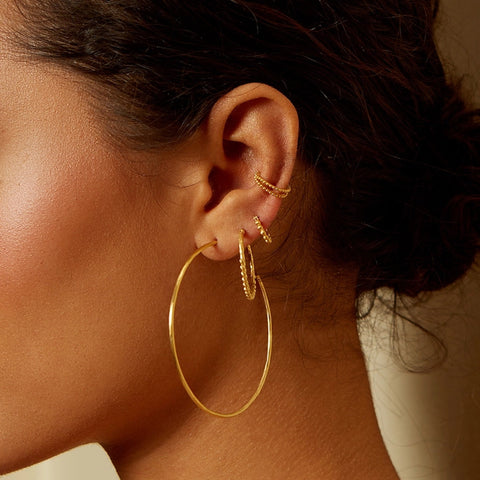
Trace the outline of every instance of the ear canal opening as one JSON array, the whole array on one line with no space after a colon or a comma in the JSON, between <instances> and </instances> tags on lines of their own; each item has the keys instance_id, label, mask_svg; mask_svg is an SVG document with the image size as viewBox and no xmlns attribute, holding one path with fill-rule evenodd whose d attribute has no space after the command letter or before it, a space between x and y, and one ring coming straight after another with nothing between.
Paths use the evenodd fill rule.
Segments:
<instances>
[{"instance_id":1,"label":"ear canal opening","mask_svg":"<svg viewBox=\"0 0 480 480\"><path fill-rule=\"evenodd\" d=\"M245 153L248 147L244 143L236 141L230 140L223 140L223 147L226 158L235 160L236 159L245 157Z\"/></svg>"}]
</instances>

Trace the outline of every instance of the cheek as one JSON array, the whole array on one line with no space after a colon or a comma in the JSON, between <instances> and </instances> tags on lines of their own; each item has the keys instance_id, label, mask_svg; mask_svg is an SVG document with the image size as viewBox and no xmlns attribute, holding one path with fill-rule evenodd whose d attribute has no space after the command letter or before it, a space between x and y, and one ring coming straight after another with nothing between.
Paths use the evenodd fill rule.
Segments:
<instances>
[{"instance_id":1,"label":"cheek","mask_svg":"<svg viewBox=\"0 0 480 480\"><path fill-rule=\"evenodd\" d=\"M156 387L159 400L171 390L173 365L163 368L166 358L170 359L167 335L158 334L159 322L167 318L170 285L164 288L163 279L173 277L172 251L177 233L168 235L170 212L161 218L147 209L149 204L165 205L163 193L152 202L143 183L119 165L113 153L105 150L100 139L94 139L96 129L71 107L63 111L55 103L50 109L40 108L33 115L28 109L28 122L0 133L0 468L20 468L67 448L98 439L115 421L120 424L135 414L132 404L132 392L152 393ZM144 408L149 398L142 398L134 402ZM63 103L74 97L68 91ZM151 409L158 404L151 400ZM60 96L55 90L54 101Z\"/></svg>"},{"instance_id":2,"label":"cheek","mask_svg":"<svg viewBox=\"0 0 480 480\"><path fill-rule=\"evenodd\" d=\"M104 194L113 188L104 179L82 169L75 169L75 163L71 164L65 160L54 170L49 168L50 164L46 162L40 163L41 168L32 169L33 162L24 163L23 168L17 168L14 175L8 175L2 186L0 197L0 250L2 254L0 258L0 305L6 306L12 301L20 306L26 304L31 296L42 291L42 287L61 280L61 276L72 270L74 264L79 261L77 257L86 253L85 246L92 242L92 238L101 234L101 227L108 228L105 224L106 209L113 206L108 204L109 196Z\"/></svg>"},{"instance_id":3,"label":"cheek","mask_svg":"<svg viewBox=\"0 0 480 480\"><path fill-rule=\"evenodd\" d=\"M14 459L21 451L26 453L25 444L26 434L35 432L48 443L44 433L55 430L50 426L63 423L68 419L72 422L73 402L67 398L75 391L74 380L82 370L86 372L88 368L81 358L88 350L81 349L80 334L93 319L89 318L82 324L83 316L77 300L83 295L80 286L89 284L84 274L93 260L95 251L100 249L109 227L108 208L114 210L115 184L83 165L81 169L76 159L55 157L51 152L43 152L42 158L15 158L16 162L2 168L0 191L0 331L0 428L3 437L0 446L5 458ZM82 403L82 395L76 391L77 405ZM78 311L78 316L72 317L72 311ZM55 417L55 421L46 419L50 416Z\"/></svg>"},{"instance_id":4,"label":"cheek","mask_svg":"<svg viewBox=\"0 0 480 480\"><path fill-rule=\"evenodd\" d=\"M166 318L170 287L163 289L162 278L173 276L168 269L168 254L152 239L167 238L147 221L142 194L126 180L113 160L92 152L87 163L66 153L44 150L38 158L31 157L3 172L0 196L0 372L0 431L12 433L22 442L23 432L33 431L32 419L44 418L39 428L39 439L54 425L66 432L99 426L98 416L113 408L111 403L127 397L128 391L142 391L144 384L169 383L158 368L168 354L167 336L159 338L159 319ZM8 428L9 419L16 419ZM18 424L19 417L27 420Z\"/></svg>"},{"instance_id":5,"label":"cheek","mask_svg":"<svg viewBox=\"0 0 480 480\"><path fill-rule=\"evenodd\" d=\"M98 261L99 255L112 246L111 238L115 236L113 217L121 215L120 194L115 175L109 169L109 162L98 155L91 157L91 162L86 162L53 145L47 149L38 143L21 151L10 164L2 164L0 196L0 368L7 373L0 385L5 387L6 377L10 377L9 389L34 388L48 375L60 375L54 362L65 361L60 352L73 355L74 337L94 320L81 314L86 299L95 304L95 298L87 295L88 287L99 275L103 267ZM29 152L22 157L22 151Z\"/></svg>"}]
</instances>

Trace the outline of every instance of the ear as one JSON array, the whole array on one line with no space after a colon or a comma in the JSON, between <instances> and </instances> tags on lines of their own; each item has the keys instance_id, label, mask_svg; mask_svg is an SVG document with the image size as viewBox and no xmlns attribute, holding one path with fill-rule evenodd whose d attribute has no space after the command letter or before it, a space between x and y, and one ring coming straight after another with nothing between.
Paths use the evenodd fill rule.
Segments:
<instances>
[{"instance_id":1,"label":"ear","mask_svg":"<svg viewBox=\"0 0 480 480\"><path fill-rule=\"evenodd\" d=\"M207 166L203 171L201 180L210 192L208 200L196 212L201 212L195 230L195 240L197 247L216 239L217 248L205 250L205 255L211 259L225 260L238 254L238 239L241 228L245 231L245 244L249 244L261 235L254 222L254 216L258 216L265 228L269 228L276 218L283 199L270 195L260 188L255 181L255 175L258 171L266 181L281 188L286 188L290 182L297 154L298 134L298 116L295 107L281 92L265 84L251 83L236 88L218 100L204 124L203 132L208 157Z\"/></svg>"}]
</instances>

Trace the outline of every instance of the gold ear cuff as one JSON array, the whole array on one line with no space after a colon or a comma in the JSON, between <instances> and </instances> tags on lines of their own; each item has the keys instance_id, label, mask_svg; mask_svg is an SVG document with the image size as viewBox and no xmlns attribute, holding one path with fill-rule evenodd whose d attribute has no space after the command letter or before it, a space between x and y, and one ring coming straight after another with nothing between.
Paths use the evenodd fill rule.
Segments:
<instances>
[{"instance_id":1,"label":"gold ear cuff","mask_svg":"<svg viewBox=\"0 0 480 480\"><path fill-rule=\"evenodd\" d=\"M291 191L291 187L289 186L286 188L280 188L270 183L266 179L262 178L259 172L257 172L254 177L254 179L258 186L268 194L278 198L285 199Z\"/></svg>"}]
</instances>

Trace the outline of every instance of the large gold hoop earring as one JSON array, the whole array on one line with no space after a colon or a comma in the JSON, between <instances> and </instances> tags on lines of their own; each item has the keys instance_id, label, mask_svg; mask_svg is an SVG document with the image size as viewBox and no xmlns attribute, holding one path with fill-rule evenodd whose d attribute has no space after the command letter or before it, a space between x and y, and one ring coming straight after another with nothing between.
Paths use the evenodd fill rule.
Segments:
<instances>
[{"instance_id":1,"label":"large gold hoop earring","mask_svg":"<svg viewBox=\"0 0 480 480\"><path fill-rule=\"evenodd\" d=\"M267 319L268 334L266 359L261 379L255 392L251 398L239 409L231 413L222 413L211 410L203 404L193 392L188 383L181 367L176 347L174 326L175 322L175 311L178 295L182 281L188 268L195 258L205 250L216 245L217 241L213 241L196 250L188 259L181 270L176 282L171 299L169 313L169 334L170 346L181 382L185 390L193 402L203 411L217 417L228 418L234 417L242 413L250 407L259 395L265 383L270 366L272 350L272 319L270 306L267 294L262 281L258 275L254 277L260 288L264 300Z\"/></svg>"}]
</instances>

